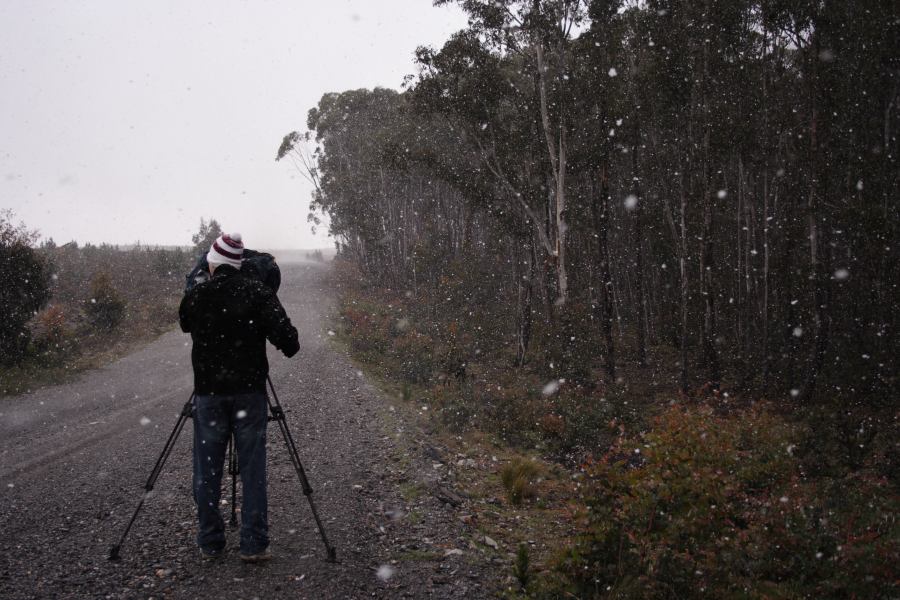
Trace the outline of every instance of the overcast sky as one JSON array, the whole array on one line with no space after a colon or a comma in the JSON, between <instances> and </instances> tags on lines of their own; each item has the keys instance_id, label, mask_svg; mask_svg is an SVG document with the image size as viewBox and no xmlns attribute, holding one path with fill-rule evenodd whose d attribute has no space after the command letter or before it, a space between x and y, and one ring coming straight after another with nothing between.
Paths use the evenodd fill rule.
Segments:
<instances>
[{"instance_id":1,"label":"overcast sky","mask_svg":"<svg viewBox=\"0 0 900 600\"><path fill-rule=\"evenodd\" d=\"M284 133L305 129L306 113L327 92L378 86L399 88L404 75L414 72L413 53L418 45L439 46L466 21L456 7L433 8L431 0L137 1L105 0L0 0L0 208L14 210L17 219L58 242L188 244L202 217L215 217L227 231L241 231L248 247L311 248L332 245L325 235L312 236L307 219L310 188L289 163L273 161Z\"/></svg>"}]
</instances>

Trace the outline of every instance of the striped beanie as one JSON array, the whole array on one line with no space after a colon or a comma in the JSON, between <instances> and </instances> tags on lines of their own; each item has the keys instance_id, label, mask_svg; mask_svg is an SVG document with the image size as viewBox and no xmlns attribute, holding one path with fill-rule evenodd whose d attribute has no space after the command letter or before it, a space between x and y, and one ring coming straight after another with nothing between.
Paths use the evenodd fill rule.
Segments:
<instances>
[{"instance_id":1,"label":"striped beanie","mask_svg":"<svg viewBox=\"0 0 900 600\"><path fill-rule=\"evenodd\" d=\"M211 264L221 265L223 264L232 266L239 269L241 266L242 253L244 248L240 233L234 233L230 234L223 234L214 241L207 255L207 262Z\"/></svg>"}]
</instances>

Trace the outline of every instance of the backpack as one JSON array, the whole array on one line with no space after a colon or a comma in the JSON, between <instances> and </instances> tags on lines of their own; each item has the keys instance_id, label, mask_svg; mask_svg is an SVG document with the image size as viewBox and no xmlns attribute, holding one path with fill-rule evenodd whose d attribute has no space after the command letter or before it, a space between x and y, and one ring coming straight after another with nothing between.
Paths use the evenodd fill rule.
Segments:
<instances>
[{"instance_id":1,"label":"backpack","mask_svg":"<svg viewBox=\"0 0 900 600\"><path fill-rule=\"evenodd\" d=\"M280 287L281 279L280 270L273 255L264 252L260 252L244 249L241 271L245 275L258 280L277 293Z\"/></svg>"},{"instance_id":2,"label":"backpack","mask_svg":"<svg viewBox=\"0 0 900 600\"><path fill-rule=\"evenodd\" d=\"M246 276L258 280L277 293L280 287L281 279L280 270L273 256L268 253L245 249L240 270ZM205 281L210 278L208 261L204 252L198 259L194 267L186 277L185 294L196 285Z\"/></svg>"}]
</instances>

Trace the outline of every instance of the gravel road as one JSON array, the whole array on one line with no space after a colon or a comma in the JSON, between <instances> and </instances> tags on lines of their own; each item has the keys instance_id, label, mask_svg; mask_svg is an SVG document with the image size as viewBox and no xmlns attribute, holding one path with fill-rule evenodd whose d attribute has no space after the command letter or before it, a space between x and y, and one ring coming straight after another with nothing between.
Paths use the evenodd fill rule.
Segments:
<instances>
[{"instance_id":1,"label":"gravel road","mask_svg":"<svg viewBox=\"0 0 900 600\"><path fill-rule=\"evenodd\" d=\"M237 531L230 532L228 556L214 564L201 561L195 543L194 505L190 494L192 425L189 421L116 562L107 561L107 550L117 539L142 494L145 481L191 391L190 336L171 331L144 348L104 368L85 373L77 382L0 400L0 533L4 542L0 563L0 598L475 598L492 596L499 586L497 554L473 541L478 535L458 518L468 502L456 495L441 463L452 464L457 457L445 456L390 404L396 402L371 385L339 348L328 340L327 323L335 300L327 265L312 263L284 264L280 298L301 335L301 353L288 360L270 348L271 375L314 491L313 497L339 559L330 564L275 423L269 428L270 530L274 560L263 566L241 564L237 554Z\"/></svg>"}]
</instances>

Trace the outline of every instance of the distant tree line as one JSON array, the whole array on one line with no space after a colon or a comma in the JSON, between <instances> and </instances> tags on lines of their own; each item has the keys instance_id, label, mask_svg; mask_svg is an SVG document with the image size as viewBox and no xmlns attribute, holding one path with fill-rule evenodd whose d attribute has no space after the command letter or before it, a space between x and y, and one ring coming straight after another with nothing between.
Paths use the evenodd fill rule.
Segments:
<instances>
[{"instance_id":1,"label":"distant tree line","mask_svg":"<svg viewBox=\"0 0 900 600\"><path fill-rule=\"evenodd\" d=\"M685 392L700 386L790 397L808 405L818 396L879 403L896 397L898 247L900 174L897 137L900 94L900 21L894 1L784 1L458 0L470 22L440 49L417 50L418 71L400 93L384 89L328 93L308 115L309 134L286 135L277 158L293 157L316 186L314 206L327 214L343 255L353 259L371 282L398 290L437 290L454 278L464 281L477 308L494 314L492 331L517 365L543 361L549 374L590 382L590 365L599 365L607 381L614 382L622 362L677 366L677 386ZM536 331L550 332L538 349L533 344Z\"/></svg>"}]
</instances>

